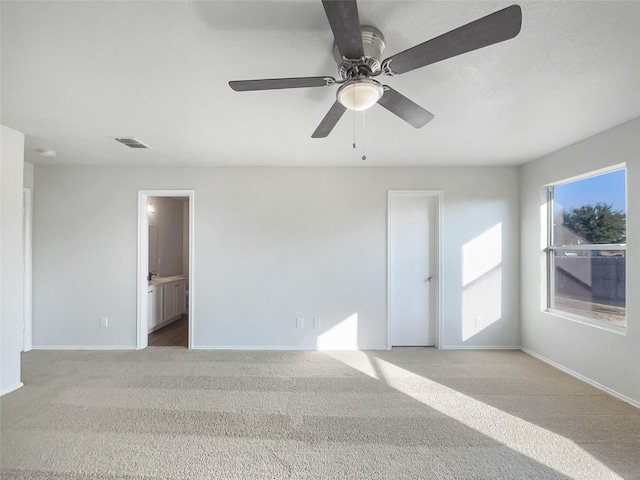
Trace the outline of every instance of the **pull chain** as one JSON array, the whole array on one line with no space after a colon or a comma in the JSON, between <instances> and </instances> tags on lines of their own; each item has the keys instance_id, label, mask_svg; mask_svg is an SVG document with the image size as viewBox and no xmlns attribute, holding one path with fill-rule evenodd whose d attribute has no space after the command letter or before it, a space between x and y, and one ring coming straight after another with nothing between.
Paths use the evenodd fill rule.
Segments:
<instances>
[{"instance_id":1,"label":"pull chain","mask_svg":"<svg viewBox=\"0 0 640 480\"><path fill-rule=\"evenodd\" d=\"M362 145L363 147L362 154L363 152L362 159L364 162L366 159L366 124L365 122L366 110L362 110L362 141L363 139Z\"/></svg>"}]
</instances>

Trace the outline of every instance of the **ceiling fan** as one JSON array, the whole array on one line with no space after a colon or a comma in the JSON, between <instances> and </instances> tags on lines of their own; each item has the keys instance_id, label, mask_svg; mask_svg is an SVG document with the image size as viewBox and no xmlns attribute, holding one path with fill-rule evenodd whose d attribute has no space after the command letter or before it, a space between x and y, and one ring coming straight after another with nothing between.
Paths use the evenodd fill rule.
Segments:
<instances>
[{"instance_id":1,"label":"ceiling fan","mask_svg":"<svg viewBox=\"0 0 640 480\"><path fill-rule=\"evenodd\" d=\"M328 136L347 109L359 111L367 109L377 103L416 128L420 128L433 119L434 115L387 85L382 84L374 78L382 74L395 76L468 52L513 38L520 32L522 20L521 8L517 5L510 6L380 61L385 45L383 35L376 28L360 25L356 0L321 0L335 39L334 55L338 64L340 80L327 76L230 81L229 86L236 91L248 91L341 85L337 91L337 99L313 134L311 138L323 138Z\"/></svg>"}]
</instances>

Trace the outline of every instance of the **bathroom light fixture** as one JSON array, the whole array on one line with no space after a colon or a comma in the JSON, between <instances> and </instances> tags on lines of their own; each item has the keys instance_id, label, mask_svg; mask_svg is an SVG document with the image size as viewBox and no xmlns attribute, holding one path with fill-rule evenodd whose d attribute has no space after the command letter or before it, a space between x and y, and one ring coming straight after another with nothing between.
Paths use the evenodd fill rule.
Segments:
<instances>
[{"instance_id":1,"label":"bathroom light fixture","mask_svg":"<svg viewBox=\"0 0 640 480\"><path fill-rule=\"evenodd\" d=\"M377 81L365 78L345 82L337 91L337 100L345 107L352 110L359 111L365 110L377 103L382 96L384 92L382 85Z\"/></svg>"},{"instance_id":2,"label":"bathroom light fixture","mask_svg":"<svg viewBox=\"0 0 640 480\"><path fill-rule=\"evenodd\" d=\"M148 207L147 209L149 214L151 214L155 213L154 207L152 203L150 202L148 203Z\"/></svg>"},{"instance_id":3,"label":"bathroom light fixture","mask_svg":"<svg viewBox=\"0 0 640 480\"><path fill-rule=\"evenodd\" d=\"M40 149L38 150L41 156L50 157L55 157L57 153L56 151L45 149Z\"/></svg>"}]
</instances>

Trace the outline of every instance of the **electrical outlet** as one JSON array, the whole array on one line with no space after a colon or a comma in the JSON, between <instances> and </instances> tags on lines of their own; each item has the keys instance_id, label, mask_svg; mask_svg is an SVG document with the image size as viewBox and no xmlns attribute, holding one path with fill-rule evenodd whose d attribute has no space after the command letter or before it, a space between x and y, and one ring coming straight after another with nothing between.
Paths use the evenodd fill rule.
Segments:
<instances>
[{"instance_id":1,"label":"electrical outlet","mask_svg":"<svg viewBox=\"0 0 640 480\"><path fill-rule=\"evenodd\" d=\"M108 326L108 317L100 317L100 326L103 328L107 328Z\"/></svg>"},{"instance_id":2,"label":"electrical outlet","mask_svg":"<svg viewBox=\"0 0 640 480\"><path fill-rule=\"evenodd\" d=\"M297 318L296 321L296 328L303 328L304 326L304 318Z\"/></svg>"},{"instance_id":3,"label":"electrical outlet","mask_svg":"<svg viewBox=\"0 0 640 480\"><path fill-rule=\"evenodd\" d=\"M317 317L313 319L313 324L314 328L320 328L321 326L321 318Z\"/></svg>"},{"instance_id":4,"label":"electrical outlet","mask_svg":"<svg viewBox=\"0 0 640 480\"><path fill-rule=\"evenodd\" d=\"M478 327L482 326L482 317L480 316L476 316L475 319L475 326Z\"/></svg>"}]
</instances>

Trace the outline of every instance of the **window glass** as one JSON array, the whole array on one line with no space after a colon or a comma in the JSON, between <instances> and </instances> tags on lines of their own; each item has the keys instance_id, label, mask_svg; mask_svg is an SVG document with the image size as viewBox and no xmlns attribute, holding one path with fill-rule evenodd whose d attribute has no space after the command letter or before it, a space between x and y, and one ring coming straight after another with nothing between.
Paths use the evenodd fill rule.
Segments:
<instances>
[{"instance_id":1,"label":"window glass","mask_svg":"<svg viewBox=\"0 0 640 480\"><path fill-rule=\"evenodd\" d=\"M622 169L553 187L553 245L610 244L626 243L626 217L625 170Z\"/></svg>"},{"instance_id":2,"label":"window glass","mask_svg":"<svg viewBox=\"0 0 640 480\"><path fill-rule=\"evenodd\" d=\"M626 314L625 307L625 272L626 264L625 252L617 250L602 250L598 251L554 251L553 265L554 285L554 301L553 308L619 326L624 326Z\"/></svg>"},{"instance_id":3,"label":"window glass","mask_svg":"<svg viewBox=\"0 0 640 480\"><path fill-rule=\"evenodd\" d=\"M625 170L623 169L553 187L553 245L572 245L626 243L626 223Z\"/></svg>"},{"instance_id":4,"label":"window glass","mask_svg":"<svg viewBox=\"0 0 640 480\"><path fill-rule=\"evenodd\" d=\"M552 207L549 218L551 235L548 250L548 264L549 308L610 325L621 327L626 327L626 170L622 169L549 187L549 196Z\"/></svg>"}]
</instances>

